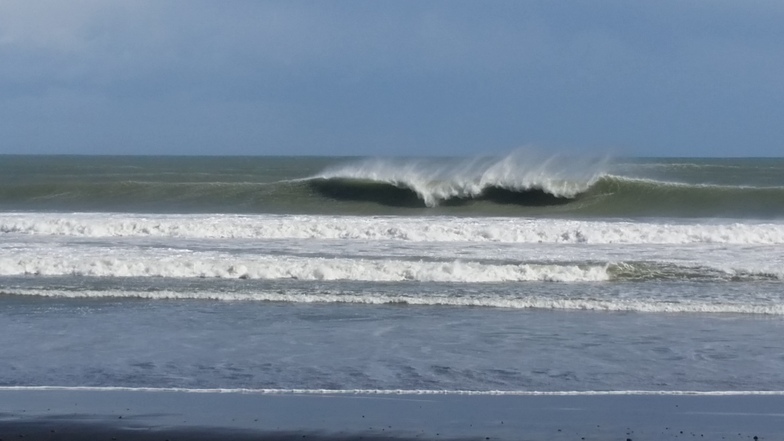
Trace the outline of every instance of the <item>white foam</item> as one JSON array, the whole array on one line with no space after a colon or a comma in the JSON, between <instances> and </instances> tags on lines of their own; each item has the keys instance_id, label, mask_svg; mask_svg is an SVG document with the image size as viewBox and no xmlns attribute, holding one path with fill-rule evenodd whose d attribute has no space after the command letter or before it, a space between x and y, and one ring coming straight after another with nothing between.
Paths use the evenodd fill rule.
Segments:
<instances>
[{"instance_id":1,"label":"white foam","mask_svg":"<svg viewBox=\"0 0 784 441\"><path fill-rule=\"evenodd\" d=\"M551 219L423 217L375 217L284 215L164 215L89 213L77 214L1 213L0 218L0 234L104 238L109 237L142 237L208 239L315 239L338 240L442 242L554 243L619 244L689 244L698 243L776 245L784 244L784 222L748 223L720 221L680 223L663 221L636 222L624 221L595 221Z\"/></svg>"},{"instance_id":2,"label":"white foam","mask_svg":"<svg viewBox=\"0 0 784 441\"><path fill-rule=\"evenodd\" d=\"M587 190L601 175L606 161L593 159L540 154L529 150L518 150L502 158L479 158L458 162L453 161L411 160L371 159L342 165L327 170L312 178L331 179L337 178L361 180L385 183L414 191L427 206L433 207L446 200L454 198L474 198L488 188L493 187L519 191L537 189L561 197L573 197Z\"/></svg>"},{"instance_id":3,"label":"white foam","mask_svg":"<svg viewBox=\"0 0 784 441\"><path fill-rule=\"evenodd\" d=\"M427 295L423 294L409 295L396 295L373 293L354 294L348 293L326 293L298 292L294 289L283 292L206 292L95 290L55 290L33 289L0 290L4 294L65 298L135 298L155 300L173 300L194 299L224 301L258 301L300 303L342 303L376 305L393 304L425 306L489 307L493 308L522 309L579 310L617 312L729 314L784 315L784 304L773 301L751 301L743 303L732 303L718 299L706 299L702 301L684 300L675 302L652 298L634 300L611 298L602 299L584 298L573 298L569 299L527 296L516 297L492 295Z\"/></svg>"},{"instance_id":4,"label":"white foam","mask_svg":"<svg viewBox=\"0 0 784 441\"><path fill-rule=\"evenodd\" d=\"M417 389L301 389L292 388L288 389L264 388L189 388L167 387L133 387L111 386L102 387L86 386L0 386L0 391L51 391L74 392L138 392L216 394L248 394L271 395L437 395L460 396L779 396L784 395L784 390L733 390L711 391L676 390L649 390L549 391L510 390L451 390Z\"/></svg>"},{"instance_id":5,"label":"white foam","mask_svg":"<svg viewBox=\"0 0 784 441\"><path fill-rule=\"evenodd\" d=\"M43 255L27 251L9 251L0 258L0 275L8 276L29 275L43 276L142 277L250 279L347 280L372 281L473 282L549 281L558 282L601 281L609 279L606 265L589 266L546 264L493 265L455 260L446 262L331 258L311 258L284 256L236 256L213 253L159 253L140 251L138 255L127 256L122 253L112 254L108 251L94 250L90 253L74 254L65 249Z\"/></svg>"}]
</instances>

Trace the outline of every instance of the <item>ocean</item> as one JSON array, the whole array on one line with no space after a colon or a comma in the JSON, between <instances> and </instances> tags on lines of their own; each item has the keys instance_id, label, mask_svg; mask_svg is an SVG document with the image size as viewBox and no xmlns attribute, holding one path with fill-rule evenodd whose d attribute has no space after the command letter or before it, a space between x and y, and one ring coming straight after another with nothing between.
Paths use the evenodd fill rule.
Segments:
<instances>
[{"instance_id":1,"label":"ocean","mask_svg":"<svg viewBox=\"0 0 784 441\"><path fill-rule=\"evenodd\" d=\"M502 157L450 158L1 156L0 158L0 388L122 388L320 393L467 393L490 394L565 393L720 393L781 391L784 379L784 159L594 158L519 150Z\"/></svg>"}]
</instances>

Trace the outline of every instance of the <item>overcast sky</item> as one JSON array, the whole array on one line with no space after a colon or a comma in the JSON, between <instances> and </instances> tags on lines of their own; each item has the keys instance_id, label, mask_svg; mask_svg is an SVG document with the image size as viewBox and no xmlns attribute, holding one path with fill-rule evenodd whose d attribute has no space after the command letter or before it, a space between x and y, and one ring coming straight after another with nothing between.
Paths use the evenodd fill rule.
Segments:
<instances>
[{"instance_id":1,"label":"overcast sky","mask_svg":"<svg viewBox=\"0 0 784 441\"><path fill-rule=\"evenodd\" d=\"M779 0L533 1L182 1L0 0L0 153L428 155L471 155L503 152L520 146L650 156L784 156L784 2Z\"/></svg>"}]
</instances>

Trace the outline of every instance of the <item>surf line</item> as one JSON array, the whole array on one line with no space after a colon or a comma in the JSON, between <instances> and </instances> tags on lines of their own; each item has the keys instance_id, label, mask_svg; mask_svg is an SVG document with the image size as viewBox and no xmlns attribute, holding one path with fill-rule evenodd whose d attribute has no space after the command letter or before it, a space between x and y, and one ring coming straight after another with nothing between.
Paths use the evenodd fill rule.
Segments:
<instances>
[{"instance_id":1,"label":"surf line","mask_svg":"<svg viewBox=\"0 0 784 441\"><path fill-rule=\"evenodd\" d=\"M733 390L711 391L681 390L611 390L573 391L540 391L518 390L437 390L429 389L425 390L411 389L303 389L247 388L189 388L167 387L78 386L0 386L0 392L23 391L100 392L154 392L177 393L285 395L449 395L472 396L624 396L628 395L639 396L742 396L747 395L784 396L784 390Z\"/></svg>"}]
</instances>

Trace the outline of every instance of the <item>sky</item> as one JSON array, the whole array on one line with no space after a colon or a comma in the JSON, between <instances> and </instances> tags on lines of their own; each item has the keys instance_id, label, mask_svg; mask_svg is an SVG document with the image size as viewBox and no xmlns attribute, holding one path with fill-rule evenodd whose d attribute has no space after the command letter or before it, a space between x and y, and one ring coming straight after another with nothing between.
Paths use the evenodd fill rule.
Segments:
<instances>
[{"instance_id":1,"label":"sky","mask_svg":"<svg viewBox=\"0 0 784 441\"><path fill-rule=\"evenodd\" d=\"M643 156L784 156L784 2L779 0L533 1L394 0L355 1L45 0L0 0L0 154L75 154L464 156L499 153L520 147Z\"/></svg>"}]
</instances>

